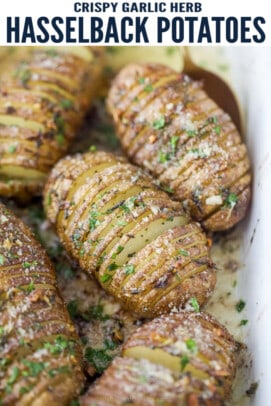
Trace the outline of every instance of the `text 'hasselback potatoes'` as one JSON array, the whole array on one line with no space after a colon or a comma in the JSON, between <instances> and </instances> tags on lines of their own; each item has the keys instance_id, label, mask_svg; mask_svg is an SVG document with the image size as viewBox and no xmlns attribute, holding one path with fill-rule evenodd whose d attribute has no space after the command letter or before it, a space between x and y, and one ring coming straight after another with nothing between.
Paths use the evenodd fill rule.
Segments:
<instances>
[{"instance_id":1,"label":"text 'hasselback potatoes'","mask_svg":"<svg viewBox=\"0 0 271 406\"><path fill-rule=\"evenodd\" d=\"M101 285L121 302L123 307L141 316L150 317L169 311L173 308L183 306L194 296L200 305L206 302L213 290L215 283L215 275L210 258L206 237L197 223L191 223L180 207L180 203L171 201L166 193L155 188L149 177L123 159L115 157L111 154L102 152L90 153L65 158L56 165L50 175L45 187L44 204L48 219L55 224L60 239L68 252L78 260L82 269L94 274Z\"/></svg>"},{"instance_id":2,"label":"text 'hasselback potatoes'","mask_svg":"<svg viewBox=\"0 0 271 406\"><path fill-rule=\"evenodd\" d=\"M30 231L19 219L0 203L0 328L0 405L41 406L49 406L69 405L74 396L78 395L84 384L84 378L81 368L82 360L81 347L73 325L57 288L55 273L50 261L40 244L35 240Z\"/></svg>"},{"instance_id":3,"label":"text 'hasselback potatoes'","mask_svg":"<svg viewBox=\"0 0 271 406\"><path fill-rule=\"evenodd\" d=\"M230 393L236 370L238 345L224 327L208 314L188 312L180 312L155 319L138 328L134 334L128 340L123 350L123 358L116 358L104 374L84 396L81 401L82 406L94 405L99 406L115 406L127 404L152 406L156 405L197 406L195 405L222 406Z\"/></svg>"},{"instance_id":4,"label":"text 'hasselback potatoes'","mask_svg":"<svg viewBox=\"0 0 271 406\"><path fill-rule=\"evenodd\" d=\"M44 181L51 168L65 153L80 126L94 96L102 69L103 52L100 48L82 47L58 47L52 48L34 47L22 56L11 61L9 68L0 78L0 195L9 197L14 196L24 200L41 193Z\"/></svg>"},{"instance_id":5,"label":"text 'hasselback potatoes'","mask_svg":"<svg viewBox=\"0 0 271 406\"><path fill-rule=\"evenodd\" d=\"M114 119L118 136L125 151L132 161L151 172L168 191L173 194L174 199L182 201L194 219L200 221L205 228L212 231L226 230L236 224L245 216L250 200L250 166L246 148L236 128L227 114L221 110L202 88L202 83L193 81L185 75L158 64L149 64L143 65L133 64L122 69L113 82L107 101L108 108Z\"/></svg>"}]
</instances>

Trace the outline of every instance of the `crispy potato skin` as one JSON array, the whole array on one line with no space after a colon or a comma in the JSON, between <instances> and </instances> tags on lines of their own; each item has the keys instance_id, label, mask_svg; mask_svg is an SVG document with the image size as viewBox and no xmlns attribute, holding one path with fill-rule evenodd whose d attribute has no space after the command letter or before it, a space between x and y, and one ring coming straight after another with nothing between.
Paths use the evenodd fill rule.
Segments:
<instances>
[{"instance_id":1,"label":"crispy potato skin","mask_svg":"<svg viewBox=\"0 0 271 406\"><path fill-rule=\"evenodd\" d=\"M86 406L94 404L98 406L117 406L127 404L153 406L158 404L170 406L193 406L197 405L222 406L229 394L235 373L237 358L238 345L223 326L208 314L187 312L180 312L161 317L153 320L138 328L124 346L122 358L116 358L105 373L88 391L81 399L80 404ZM158 349L168 356L170 361L167 365L163 364L162 357L157 356L151 359L149 353ZM134 350L140 346L144 349L139 356ZM182 364L185 358L187 363Z\"/></svg>"},{"instance_id":2,"label":"crispy potato skin","mask_svg":"<svg viewBox=\"0 0 271 406\"><path fill-rule=\"evenodd\" d=\"M44 205L48 218L55 226L60 239L68 252L79 261L81 268L94 275L105 290L119 300L125 309L141 317L151 317L167 312L176 307L183 307L193 297L197 298L200 305L204 304L214 289L215 281L215 273L209 255L206 237L198 224L190 222L178 202L174 202L162 191L155 188L149 176L143 174L141 170L129 164L122 158L118 158L108 153L98 152L66 157L55 166L45 186Z\"/></svg>"},{"instance_id":3,"label":"crispy potato skin","mask_svg":"<svg viewBox=\"0 0 271 406\"><path fill-rule=\"evenodd\" d=\"M171 189L174 199L182 201L193 218L201 223L208 231L219 231L228 229L243 219L249 206L251 190L251 182L250 165L247 151L236 128L228 115L219 108L214 101L210 99L203 89L201 83L193 81L185 75L158 64L132 64L122 69L113 82L107 100L108 111L112 114L119 139L126 154L133 162L146 169L158 179L161 185Z\"/></svg>"},{"instance_id":4,"label":"crispy potato skin","mask_svg":"<svg viewBox=\"0 0 271 406\"><path fill-rule=\"evenodd\" d=\"M101 48L81 47L77 53L71 48L66 47L54 48L33 47L22 56L10 63L10 69L5 71L0 78L0 196L15 197L21 200L28 200L34 195L40 195L46 176L52 167L66 152L77 132L88 109L95 95L100 79L103 62L103 52Z\"/></svg>"},{"instance_id":5,"label":"crispy potato skin","mask_svg":"<svg viewBox=\"0 0 271 406\"><path fill-rule=\"evenodd\" d=\"M1 278L0 297L0 324L1 328L0 343L1 348L0 363L0 397L2 405L29 405L36 406L55 405L69 405L72 398L78 394L84 383L84 378L81 367L82 363L81 347L75 330L56 285L56 276L51 263L44 250L35 239L29 229L10 211L0 203L0 274Z\"/></svg>"}]
</instances>

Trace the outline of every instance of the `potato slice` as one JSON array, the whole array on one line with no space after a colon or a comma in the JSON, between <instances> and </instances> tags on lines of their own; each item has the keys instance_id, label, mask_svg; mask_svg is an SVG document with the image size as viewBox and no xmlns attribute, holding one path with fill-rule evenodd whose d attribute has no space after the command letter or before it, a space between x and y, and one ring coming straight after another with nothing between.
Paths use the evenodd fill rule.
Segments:
<instances>
[{"instance_id":1,"label":"potato slice","mask_svg":"<svg viewBox=\"0 0 271 406\"><path fill-rule=\"evenodd\" d=\"M44 196L44 206L49 220L54 223L60 239L64 246L79 263L82 268L95 276L104 289L118 299L124 308L142 317L150 317L167 312L174 308L184 307L193 295L198 301L199 305L203 305L211 294L215 284L215 275L205 235L197 224L191 223L189 217L184 212L180 203L170 200L166 193L154 187L150 177L131 165L109 153L100 152L90 153L65 158L56 165L47 181Z\"/></svg>"},{"instance_id":2,"label":"potato slice","mask_svg":"<svg viewBox=\"0 0 271 406\"><path fill-rule=\"evenodd\" d=\"M13 214L4 205L0 204L0 276L1 280L0 297L0 333L1 353L0 358L1 370L0 397L2 405L19 404L23 406L32 405L69 405L74 396L78 395L84 384L84 377L82 371L82 350L75 330L56 285L56 276L51 263L44 250L34 238L29 229Z\"/></svg>"}]
</instances>

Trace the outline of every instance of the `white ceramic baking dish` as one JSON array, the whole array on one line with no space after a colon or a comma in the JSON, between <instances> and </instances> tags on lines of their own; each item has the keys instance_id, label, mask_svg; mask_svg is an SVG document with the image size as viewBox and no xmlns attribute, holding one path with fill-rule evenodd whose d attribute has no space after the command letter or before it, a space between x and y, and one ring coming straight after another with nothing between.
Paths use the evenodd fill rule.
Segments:
<instances>
[{"instance_id":1,"label":"white ceramic baking dish","mask_svg":"<svg viewBox=\"0 0 271 406\"><path fill-rule=\"evenodd\" d=\"M241 99L246 115L246 142L248 146L253 167L253 198L250 212L245 222L241 225L243 237L241 247L242 270L239 272L237 289L239 295L246 301L246 315L248 322L244 338L253 362L249 363L247 358L248 370L247 386L251 382L258 382L258 387L250 403L254 406L267 406L271 404L270 396L271 376L271 290L271 212L270 208L271 194L271 84L270 76L271 66L271 48L265 47L258 48L254 47L232 47L225 50L230 61L233 84Z\"/></svg>"}]
</instances>

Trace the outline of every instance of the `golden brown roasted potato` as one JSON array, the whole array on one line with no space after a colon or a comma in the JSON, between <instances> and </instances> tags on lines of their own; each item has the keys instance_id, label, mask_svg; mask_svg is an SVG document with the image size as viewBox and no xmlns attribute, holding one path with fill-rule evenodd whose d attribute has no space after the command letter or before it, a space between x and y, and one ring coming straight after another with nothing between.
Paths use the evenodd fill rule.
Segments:
<instances>
[{"instance_id":1,"label":"golden brown roasted potato","mask_svg":"<svg viewBox=\"0 0 271 406\"><path fill-rule=\"evenodd\" d=\"M179 406L193 406L197 405L220 406L224 405L224 400L229 396L236 369L238 345L223 326L208 314L188 312L182 312L160 317L138 328L125 345L123 352L123 358L116 358L105 373L89 390L83 397L81 401L82 406L94 405L99 406L124 405L124 404L152 406L156 405Z\"/></svg>"},{"instance_id":2,"label":"golden brown roasted potato","mask_svg":"<svg viewBox=\"0 0 271 406\"><path fill-rule=\"evenodd\" d=\"M141 170L127 163L124 159L115 157L108 153L99 152L95 153L78 154L72 157L66 157L57 164L49 177L45 188L44 203L48 218L55 225L61 241L69 253L79 261L81 268L93 274L104 288L122 303L124 308L143 317L151 317L184 305L194 296L200 305L206 302L213 290L215 283L215 275L209 255L206 237L198 224L192 223L182 210L179 203L171 201L166 193L155 188L148 176L143 174Z\"/></svg>"},{"instance_id":3,"label":"golden brown roasted potato","mask_svg":"<svg viewBox=\"0 0 271 406\"><path fill-rule=\"evenodd\" d=\"M94 97L102 69L103 52L100 48L90 47L34 47L27 51L20 58L16 58L9 68L0 76L0 195L9 197L14 196L24 200L41 193L43 184L48 173L52 167L65 153L81 124L82 120Z\"/></svg>"},{"instance_id":4,"label":"golden brown roasted potato","mask_svg":"<svg viewBox=\"0 0 271 406\"><path fill-rule=\"evenodd\" d=\"M108 108L114 118L115 126L123 148L132 161L152 173L175 199L182 201L194 219L200 221L205 228L212 231L226 230L236 224L245 216L250 200L250 166L246 148L229 116L220 109L208 96L202 88L202 83L193 81L186 76L160 64L149 64L143 65L133 64L124 68L114 80L107 100Z\"/></svg>"},{"instance_id":5,"label":"golden brown roasted potato","mask_svg":"<svg viewBox=\"0 0 271 406\"><path fill-rule=\"evenodd\" d=\"M0 361L0 405L49 406L69 405L74 396L78 395L83 386L84 380L81 366L82 362L81 346L73 325L57 288L55 273L50 261L40 244L36 241L28 228L13 214L4 205L0 204L0 275L1 279L0 294L0 344L1 348Z\"/></svg>"}]
</instances>

